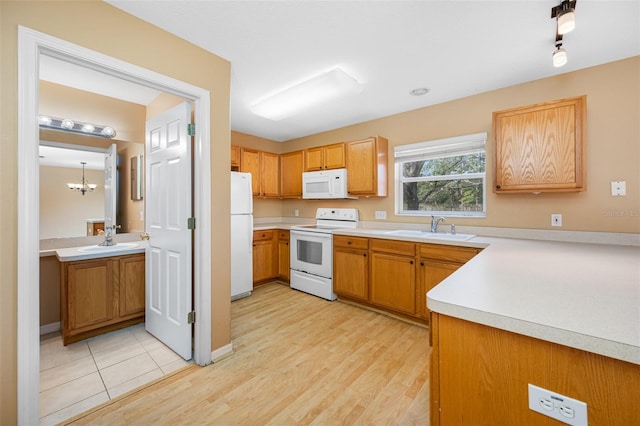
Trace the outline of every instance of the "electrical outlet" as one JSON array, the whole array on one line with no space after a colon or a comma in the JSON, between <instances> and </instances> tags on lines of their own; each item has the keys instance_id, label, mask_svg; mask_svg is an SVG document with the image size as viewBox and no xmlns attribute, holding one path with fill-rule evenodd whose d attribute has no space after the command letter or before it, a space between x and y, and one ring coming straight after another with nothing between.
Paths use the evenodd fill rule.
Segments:
<instances>
[{"instance_id":1,"label":"electrical outlet","mask_svg":"<svg viewBox=\"0 0 640 426\"><path fill-rule=\"evenodd\" d=\"M378 220L386 220L386 211L375 211L375 219Z\"/></svg>"},{"instance_id":2,"label":"electrical outlet","mask_svg":"<svg viewBox=\"0 0 640 426\"><path fill-rule=\"evenodd\" d=\"M532 410L570 425L581 426L588 426L587 411L587 404L581 401L559 394L550 391L528 383L529 408Z\"/></svg>"},{"instance_id":3,"label":"electrical outlet","mask_svg":"<svg viewBox=\"0 0 640 426\"><path fill-rule=\"evenodd\" d=\"M300 210L296 209L294 211L294 216L297 216L295 217L299 216L299 211Z\"/></svg>"},{"instance_id":4,"label":"electrical outlet","mask_svg":"<svg viewBox=\"0 0 640 426\"><path fill-rule=\"evenodd\" d=\"M560 214L552 214L551 217L551 226L557 227L561 227L562 225L562 215Z\"/></svg>"},{"instance_id":5,"label":"electrical outlet","mask_svg":"<svg viewBox=\"0 0 640 426\"><path fill-rule=\"evenodd\" d=\"M611 184L611 195L614 196L626 196L626 181L612 181Z\"/></svg>"}]
</instances>

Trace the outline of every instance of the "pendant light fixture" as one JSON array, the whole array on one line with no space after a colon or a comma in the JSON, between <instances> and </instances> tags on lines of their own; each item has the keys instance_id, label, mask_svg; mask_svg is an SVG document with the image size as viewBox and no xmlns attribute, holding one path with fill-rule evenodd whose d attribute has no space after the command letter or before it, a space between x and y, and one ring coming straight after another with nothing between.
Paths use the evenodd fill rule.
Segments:
<instances>
[{"instance_id":1,"label":"pendant light fixture","mask_svg":"<svg viewBox=\"0 0 640 426\"><path fill-rule=\"evenodd\" d=\"M86 180L85 175L85 166L86 162L81 162L82 166L82 178L81 183L67 183L68 189L75 190L79 192L84 196L86 192L92 192L96 189L97 185L95 184L91 184Z\"/></svg>"}]
</instances>

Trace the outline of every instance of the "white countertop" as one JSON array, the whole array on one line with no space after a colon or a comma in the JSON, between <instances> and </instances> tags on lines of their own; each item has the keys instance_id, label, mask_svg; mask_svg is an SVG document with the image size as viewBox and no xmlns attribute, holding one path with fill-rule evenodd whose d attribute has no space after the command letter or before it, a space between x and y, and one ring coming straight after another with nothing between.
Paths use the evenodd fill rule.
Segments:
<instances>
[{"instance_id":1,"label":"white countertop","mask_svg":"<svg viewBox=\"0 0 640 426\"><path fill-rule=\"evenodd\" d=\"M119 243L113 246L103 247L95 245L79 247L62 248L55 250L57 258L61 262L66 262L99 258L118 256L141 253L145 253L145 243L141 242L133 243L132 241L127 243Z\"/></svg>"},{"instance_id":2,"label":"white countertop","mask_svg":"<svg viewBox=\"0 0 640 426\"><path fill-rule=\"evenodd\" d=\"M432 311L513 332L630 362L640 365L640 247L630 246L542 241L478 236L464 242L445 242L450 245L486 247L483 251L427 294L427 305ZM432 240L405 237L401 238L386 236L383 231L359 228L355 230L341 230L333 233L378 238L387 238L429 243L446 243Z\"/></svg>"}]
</instances>

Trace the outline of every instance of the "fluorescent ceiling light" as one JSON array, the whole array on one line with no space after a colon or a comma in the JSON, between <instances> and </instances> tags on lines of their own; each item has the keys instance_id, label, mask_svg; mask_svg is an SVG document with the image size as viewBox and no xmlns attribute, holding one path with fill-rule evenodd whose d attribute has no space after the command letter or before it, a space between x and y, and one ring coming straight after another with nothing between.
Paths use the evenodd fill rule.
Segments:
<instances>
[{"instance_id":1,"label":"fluorescent ceiling light","mask_svg":"<svg viewBox=\"0 0 640 426\"><path fill-rule=\"evenodd\" d=\"M296 84L261 100L251 106L251 110L255 114L268 119L276 121L293 115L308 108L348 94L358 93L363 89L359 82L338 67L330 71L323 73Z\"/></svg>"}]
</instances>

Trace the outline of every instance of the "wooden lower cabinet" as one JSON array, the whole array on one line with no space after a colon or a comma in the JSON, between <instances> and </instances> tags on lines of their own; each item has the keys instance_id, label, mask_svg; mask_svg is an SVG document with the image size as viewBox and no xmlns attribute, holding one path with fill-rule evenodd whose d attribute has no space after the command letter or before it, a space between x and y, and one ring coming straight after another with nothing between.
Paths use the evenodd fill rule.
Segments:
<instances>
[{"instance_id":1,"label":"wooden lower cabinet","mask_svg":"<svg viewBox=\"0 0 640 426\"><path fill-rule=\"evenodd\" d=\"M407 314L411 315L415 314L415 308L416 304L415 295L415 262L413 258L391 254L379 253L373 252L371 258L370 301L374 304Z\"/></svg>"},{"instance_id":2,"label":"wooden lower cabinet","mask_svg":"<svg viewBox=\"0 0 640 426\"><path fill-rule=\"evenodd\" d=\"M333 266L334 293L340 297L354 298L365 302L369 300L369 268L368 245L368 238L334 236L333 241L334 245Z\"/></svg>"},{"instance_id":3,"label":"wooden lower cabinet","mask_svg":"<svg viewBox=\"0 0 640 426\"><path fill-rule=\"evenodd\" d=\"M143 321L145 310L145 254L131 255L61 263L61 308L63 339L64 345Z\"/></svg>"},{"instance_id":4,"label":"wooden lower cabinet","mask_svg":"<svg viewBox=\"0 0 640 426\"><path fill-rule=\"evenodd\" d=\"M277 245L276 232L272 230L253 231L253 280L254 286L267 282L268 280L276 278L278 271Z\"/></svg>"},{"instance_id":5,"label":"wooden lower cabinet","mask_svg":"<svg viewBox=\"0 0 640 426\"><path fill-rule=\"evenodd\" d=\"M278 241L277 245L278 251L277 255L278 261L278 278L279 278L289 283L290 275L290 248L289 244L290 240L290 232L287 230L279 230L278 233Z\"/></svg>"},{"instance_id":6,"label":"wooden lower cabinet","mask_svg":"<svg viewBox=\"0 0 640 426\"><path fill-rule=\"evenodd\" d=\"M430 425L519 425L554 426L560 422L528 409L528 383L532 384L586 403L589 426L618 426L638 424L638 391L640 387L640 365L631 363L444 315L434 312L430 329L432 342L430 384Z\"/></svg>"},{"instance_id":7,"label":"wooden lower cabinet","mask_svg":"<svg viewBox=\"0 0 640 426\"><path fill-rule=\"evenodd\" d=\"M418 249L419 253L417 295L418 313L421 318L428 320L430 316L430 312L426 305L426 293L454 272L477 254L481 250L476 248L453 246L445 246L433 244L420 244Z\"/></svg>"},{"instance_id":8,"label":"wooden lower cabinet","mask_svg":"<svg viewBox=\"0 0 640 426\"><path fill-rule=\"evenodd\" d=\"M333 278L334 291L338 297L381 309L425 323L429 320L429 311L426 305L426 293L454 272L466 262L476 255L481 249L475 248L433 244L423 244L403 241L334 235Z\"/></svg>"}]
</instances>

